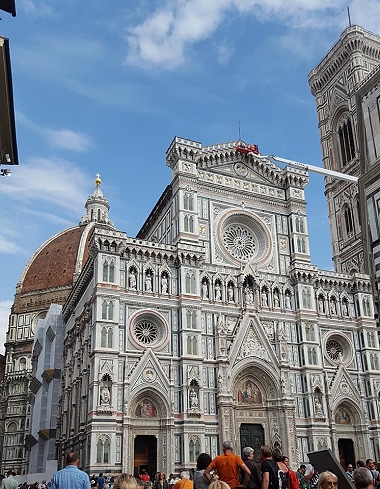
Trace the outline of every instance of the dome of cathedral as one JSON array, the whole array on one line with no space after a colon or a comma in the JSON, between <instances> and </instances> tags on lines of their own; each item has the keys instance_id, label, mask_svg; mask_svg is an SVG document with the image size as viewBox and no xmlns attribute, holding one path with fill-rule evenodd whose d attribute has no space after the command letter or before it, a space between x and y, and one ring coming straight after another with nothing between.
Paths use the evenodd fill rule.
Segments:
<instances>
[{"instance_id":1,"label":"dome of cathedral","mask_svg":"<svg viewBox=\"0 0 380 489\"><path fill-rule=\"evenodd\" d=\"M78 226L64 230L48 240L36 251L25 268L19 284L19 293L27 293L49 289L65 287L73 285L75 272L79 272L82 264L84 264L88 255L88 244L89 228L93 226Z\"/></svg>"},{"instance_id":2,"label":"dome of cathedral","mask_svg":"<svg viewBox=\"0 0 380 489\"><path fill-rule=\"evenodd\" d=\"M24 269L17 286L13 309L13 313L31 312L41 310L47 310L51 303L63 304L68 296L73 285L80 273L88 257L88 241L92 230L95 225L113 227L113 223L108 218L109 205L100 188L100 174L95 181L96 187L92 195L88 197L85 206L87 212L78 225L61 231L43 243L32 256Z\"/></svg>"}]
</instances>

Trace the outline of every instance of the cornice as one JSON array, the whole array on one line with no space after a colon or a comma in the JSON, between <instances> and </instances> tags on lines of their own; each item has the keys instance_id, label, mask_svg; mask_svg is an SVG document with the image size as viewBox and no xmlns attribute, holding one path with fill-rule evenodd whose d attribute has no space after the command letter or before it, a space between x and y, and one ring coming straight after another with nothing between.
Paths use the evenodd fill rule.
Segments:
<instances>
[{"instance_id":1,"label":"cornice","mask_svg":"<svg viewBox=\"0 0 380 489\"><path fill-rule=\"evenodd\" d=\"M314 96L326 87L335 77L338 73L342 73L342 67L351 62L352 58L355 53L360 52L364 55L380 62L380 37L358 26L351 26L344 31L339 39L317 66L309 73L308 78L311 91ZM364 67L360 66L359 68L364 71Z\"/></svg>"}]
</instances>

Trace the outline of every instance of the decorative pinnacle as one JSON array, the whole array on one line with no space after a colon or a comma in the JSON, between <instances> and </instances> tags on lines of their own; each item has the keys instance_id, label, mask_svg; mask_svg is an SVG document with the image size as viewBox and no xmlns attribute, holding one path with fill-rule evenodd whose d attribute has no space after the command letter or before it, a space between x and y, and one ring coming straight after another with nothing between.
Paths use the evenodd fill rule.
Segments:
<instances>
[{"instance_id":1,"label":"decorative pinnacle","mask_svg":"<svg viewBox=\"0 0 380 489\"><path fill-rule=\"evenodd\" d=\"M95 180L96 186L100 186L101 182L100 174L98 173L96 174L96 178Z\"/></svg>"}]
</instances>

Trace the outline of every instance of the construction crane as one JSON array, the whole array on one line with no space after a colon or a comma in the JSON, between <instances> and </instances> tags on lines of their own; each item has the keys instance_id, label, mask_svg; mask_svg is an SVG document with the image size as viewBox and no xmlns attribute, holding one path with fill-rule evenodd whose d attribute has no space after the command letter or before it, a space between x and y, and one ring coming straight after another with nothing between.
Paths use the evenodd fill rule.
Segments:
<instances>
[{"instance_id":1,"label":"construction crane","mask_svg":"<svg viewBox=\"0 0 380 489\"><path fill-rule=\"evenodd\" d=\"M358 177L352 175L339 172L311 165L306 164L292 160L286 159L273 155L263 155L259 153L257 145L245 145L244 150L243 149L241 143L236 146L236 151L240 153L247 154L251 154L255 157L269 162L273 160L279 162L283 163L290 166L312 172L338 179L343 180L354 183L358 183ZM248 151L245 149L254 147L254 151Z\"/></svg>"}]
</instances>

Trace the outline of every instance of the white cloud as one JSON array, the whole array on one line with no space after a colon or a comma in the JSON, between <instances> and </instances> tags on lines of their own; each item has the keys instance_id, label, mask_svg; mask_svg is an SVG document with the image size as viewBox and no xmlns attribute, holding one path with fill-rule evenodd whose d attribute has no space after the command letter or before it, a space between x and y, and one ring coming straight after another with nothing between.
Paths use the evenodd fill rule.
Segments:
<instances>
[{"instance_id":1,"label":"white cloud","mask_svg":"<svg viewBox=\"0 0 380 489\"><path fill-rule=\"evenodd\" d=\"M4 344L6 336L6 333L8 329L8 318L10 313L10 309L12 305L12 301L10 300L2 300L4 301L0 301L0 354L4 355L5 351Z\"/></svg>"},{"instance_id":2,"label":"white cloud","mask_svg":"<svg viewBox=\"0 0 380 489\"><path fill-rule=\"evenodd\" d=\"M54 15L54 12L50 4L52 2L44 2L40 0L37 3L33 0L18 0L17 3L16 8L21 10L25 12L29 15L36 17L46 17Z\"/></svg>"},{"instance_id":3,"label":"white cloud","mask_svg":"<svg viewBox=\"0 0 380 489\"><path fill-rule=\"evenodd\" d=\"M212 36L227 16L232 13L255 16L259 21L276 20L289 27L306 30L312 28L318 30L347 23L346 6L346 0L335 0L333 9L326 0L167 0L165 4L151 14L139 24L129 30L128 40L129 48L127 59L129 63L160 66L166 68L173 68L183 63L186 59L186 53L191 45ZM380 9L378 0L352 0L353 10L357 9L360 3L361 12L366 11L367 5L372 10L374 15Z\"/></svg>"},{"instance_id":4,"label":"white cloud","mask_svg":"<svg viewBox=\"0 0 380 489\"><path fill-rule=\"evenodd\" d=\"M0 234L0 253L16 254L22 252L22 248L20 247L12 241L8 239L4 236Z\"/></svg>"},{"instance_id":5,"label":"white cloud","mask_svg":"<svg viewBox=\"0 0 380 489\"><path fill-rule=\"evenodd\" d=\"M24 203L37 202L54 204L61 208L77 213L79 208L81 208L86 199L86 188L88 188L88 177L78 168L72 163L63 159L56 159L32 158L23 164L21 168L15 167L12 171L12 177L8 179L4 179L0 188L0 195L5 194L11 199Z\"/></svg>"},{"instance_id":6,"label":"white cloud","mask_svg":"<svg viewBox=\"0 0 380 489\"><path fill-rule=\"evenodd\" d=\"M30 120L26 115L19 111L16 114L18 122L26 126L36 134L45 139L52 148L58 149L71 150L81 152L86 152L91 149L92 143L89 137L85 133L77 132L67 129L63 129L57 130L39 126Z\"/></svg>"}]
</instances>

